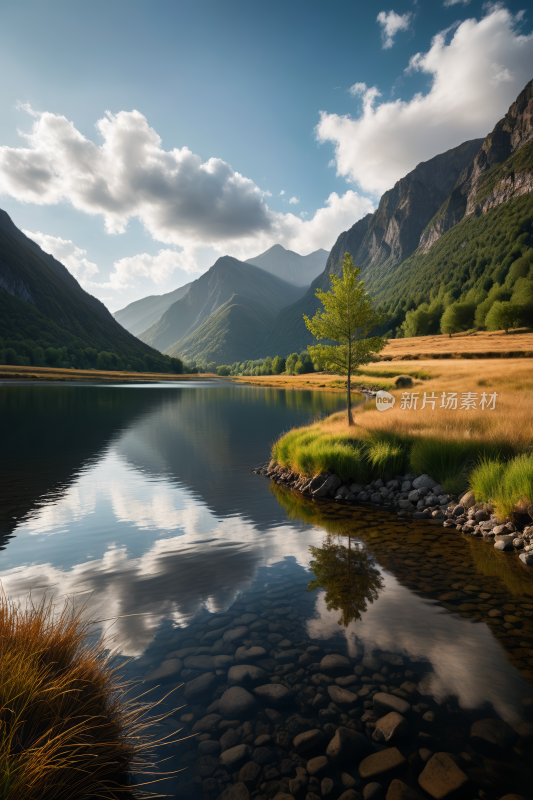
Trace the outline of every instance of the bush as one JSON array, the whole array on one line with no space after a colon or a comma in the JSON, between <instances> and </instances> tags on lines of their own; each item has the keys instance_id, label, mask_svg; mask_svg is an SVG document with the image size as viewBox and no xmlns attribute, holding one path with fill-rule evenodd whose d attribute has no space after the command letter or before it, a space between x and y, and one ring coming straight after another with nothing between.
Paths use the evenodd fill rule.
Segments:
<instances>
[{"instance_id":1,"label":"bush","mask_svg":"<svg viewBox=\"0 0 533 800\"><path fill-rule=\"evenodd\" d=\"M227 376L231 375L231 367L227 365L222 365L217 368L217 375L222 376Z\"/></svg>"},{"instance_id":2,"label":"bush","mask_svg":"<svg viewBox=\"0 0 533 800\"><path fill-rule=\"evenodd\" d=\"M521 314L521 307L508 301L496 301L492 306L486 316L485 323L488 330L499 330L503 329L507 333L510 328L515 326L520 318Z\"/></svg>"},{"instance_id":3,"label":"bush","mask_svg":"<svg viewBox=\"0 0 533 800\"><path fill-rule=\"evenodd\" d=\"M475 303L458 303L453 303L447 307L442 316L440 324L440 329L442 333L451 335L453 333L468 329L473 326L476 309Z\"/></svg>"},{"instance_id":4,"label":"bush","mask_svg":"<svg viewBox=\"0 0 533 800\"><path fill-rule=\"evenodd\" d=\"M416 474L427 474L442 485L447 493L459 494L467 487L470 468L483 457L498 456L498 451L497 447L469 440L441 440L430 438L423 438L415 440L410 455L410 468Z\"/></svg>"}]
</instances>

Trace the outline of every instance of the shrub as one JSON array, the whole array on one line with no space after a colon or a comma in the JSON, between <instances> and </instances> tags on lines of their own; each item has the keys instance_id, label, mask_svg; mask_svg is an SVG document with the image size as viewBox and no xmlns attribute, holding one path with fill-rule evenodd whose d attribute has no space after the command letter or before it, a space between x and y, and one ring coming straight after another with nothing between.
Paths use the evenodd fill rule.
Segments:
<instances>
[{"instance_id":1,"label":"shrub","mask_svg":"<svg viewBox=\"0 0 533 800\"><path fill-rule=\"evenodd\" d=\"M493 504L497 515L500 519L511 515L514 509L524 510L533 503L533 455L527 454L522 454L505 463L498 459L483 459L473 471L470 480L470 485L477 499Z\"/></svg>"},{"instance_id":2,"label":"shrub","mask_svg":"<svg viewBox=\"0 0 533 800\"><path fill-rule=\"evenodd\" d=\"M432 438L420 438L414 442L410 456L410 468L417 474L425 473L439 482L448 493L459 494L467 487L469 470L480 458L498 455L497 448L486 444L468 440L443 440Z\"/></svg>"},{"instance_id":3,"label":"shrub","mask_svg":"<svg viewBox=\"0 0 533 800\"><path fill-rule=\"evenodd\" d=\"M488 330L504 330L507 334L510 327L514 327L517 323L521 316L521 307L508 301L496 301L492 306L488 312L485 320L485 324Z\"/></svg>"}]
</instances>

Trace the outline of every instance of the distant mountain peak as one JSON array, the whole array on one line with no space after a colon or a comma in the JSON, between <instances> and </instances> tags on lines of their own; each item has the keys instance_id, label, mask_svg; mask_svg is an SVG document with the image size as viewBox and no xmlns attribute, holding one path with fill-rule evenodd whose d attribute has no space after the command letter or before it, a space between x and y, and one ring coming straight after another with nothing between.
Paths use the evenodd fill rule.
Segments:
<instances>
[{"instance_id":1,"label":"distant mountain peak","mask_svg":"<svg viewBox=\"0 0 533 800\"><path fill-rule=\"evenodd\" d=\"M297 286L308 286L324 269L328 256L328 251L319 249L305 256L300 255L294 251L284 248L281 244L277 243L264 252L255 257L247 259L246 263L252 264Z\"/></svg>"}]
</instances>

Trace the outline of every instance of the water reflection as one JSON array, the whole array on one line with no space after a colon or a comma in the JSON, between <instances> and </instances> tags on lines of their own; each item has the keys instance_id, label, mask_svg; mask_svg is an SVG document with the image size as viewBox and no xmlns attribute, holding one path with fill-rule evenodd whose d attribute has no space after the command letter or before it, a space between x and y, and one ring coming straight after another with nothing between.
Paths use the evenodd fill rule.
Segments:
<instances>
[{"instance_id":1,"label":"water reflection","mask_svg":"<svg viewBox=\"0 0 533 800\"><path fill-rule=\"evenodd\" d=\"M374 566L372 555L355 543L352 547L352 535L347 533L348 547L343 543L342 538L328 535L321 547L309 546L312 557L310 567L316 578L309 585L308 590L325 589L324 601L328 610L342 611L337 624L347 627L351 622L361 619L362 613L367 611L367 602L371 603L376 600L384 584L379 572Z\"/></svg>"},{"instance_id":2,"label":"water reflection","mask_svg":"<svg viewBox=\"0 0 533 800\"><path fill-rule=\"evenodd\" d=\"M426 662L430 667L420 685L421 692L442 702L453 696L463 708L472 709L491 703L499 715L509 721L520 719L523 713L522 699L533 696L532 686L533 619L533 583L528 575L511 583L509 577L514 574L509 558L497 559L486 544L439 528L398 520L388 513L361 508L349 510L332 503L317 502L272 484L272 491L292 519L299 517L328 531L320 547L309 547L315 559L311 564L316 579L310 587L323 589L315 608L315 616L307 622L308 633L314 639L326 641L339 636L339 622L346 625L342 631L349 654L354 657L366 657L368 664L387 664L405 669L405 664ZM365 555L361 568L361 579L350 581L349 563L350 547L341 544L354 537ZM510 609L516 620L514 630L504 626L503 617L490 617L488 611L494 608ZM379 582L368 570L375 558L379 567ZM365 608L366 585L370 586L371 607ZM510 595L506 583L521 590L521 594ZM351 605L350 588L356 600ZM342 610L340 621L335 611Z\"/></svg>"}]
</instances>

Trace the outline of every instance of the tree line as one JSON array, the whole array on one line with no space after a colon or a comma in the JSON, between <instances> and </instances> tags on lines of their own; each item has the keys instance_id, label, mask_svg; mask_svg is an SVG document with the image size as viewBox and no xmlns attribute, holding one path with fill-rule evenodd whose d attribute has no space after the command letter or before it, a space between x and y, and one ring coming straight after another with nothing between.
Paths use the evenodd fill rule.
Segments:
<instances>
[{"instance_id":1,"label":"tree line","mask_svg":"<svg viewBox=\"0 0 533 800\"><path fill-rule=\"evenodd\" d=\"M269 356L264 359L252 360L241 362L236 362L231 365L221 365L217 367L213 364L207 364L204 371L216 371L219 376L246 376L277 375L281 374L294 375L311 373L315 371L315 366L309 352L305 350L300 353L293 353L285 358L281 357L277 355L273 358Z\"/></svg>"}]
</instances>

